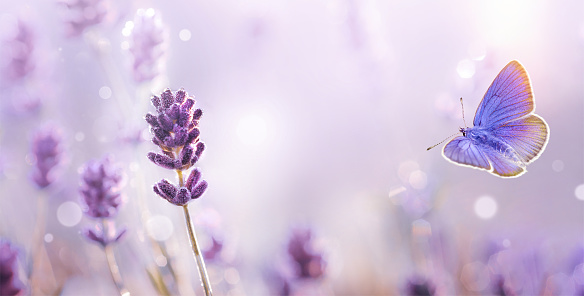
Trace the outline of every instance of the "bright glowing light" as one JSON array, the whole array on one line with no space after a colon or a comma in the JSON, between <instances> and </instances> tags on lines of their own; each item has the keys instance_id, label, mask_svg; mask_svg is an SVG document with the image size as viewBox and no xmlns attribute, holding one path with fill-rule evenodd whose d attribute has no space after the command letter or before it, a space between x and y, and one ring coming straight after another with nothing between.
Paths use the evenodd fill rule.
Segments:
<instances>
[{"instance_id":1,"label":"bright glowing light","mask_svg":"<svg viewBox=\"0 0 584 296\"><path fill-rule=\"evenodd\" d=\"M191 34L190 30L186 29L182 29L179 33L179 39L183 41L187 41L191 39Z\"/></svg>"},{"instance_id":2,"label":"bright glowing light","mask_svg":"<svg viewBox=\"0 0 584 296\"><path fill-rule=\"evenodd\" d=\"M402 181L403 182L409 182L410 176L413 172L419 169L419 166L417 162L409 160L406 161L402 162L401 162L398 168L398 175Z\"/></svg>"},{"instance_id":3,"label":"bright glowing light","mask_svg":"<svg viewBox=\"0 0 584 296\"><path fill-rule=\"evenodd\" d=\"M52 234L50 233L46 233L44 237L44 241L48 243L52 242L54 238Z\"/></svg>"},{"instance_id":4,"label":"bright glowing light","mask_svg":"<svg viewBox=\"0 0 584 296\"><path fill-rule=\"evenodd\" d=\"M561 160L554 160L552 164L552 169L556 172L561 172L564 168L564 162Z\"/></svg>"},{"instance_id":5,"label":"bright glowing light","mask_svg":"<svg viewBox=\"0 0 584 296\"><path fill-rule=\"evenodd\" d=\"M262 144L265 140L267 136L267 126L266 121L261 117L253 114L245 117L240 120L237 127L237 134L239 138L245 145L252 146L258 146Z\"/></svg>"},{"instance_id":6,"label":"bright glowing light","mask_svg":"<svg viewBox=\"0 0 584 296\"><path fill-rule=\"evenodd\" d=\"M127 21L123 29L122 30L122 35L126 37L130 36L133 29L135 25L133 21Z\"/></svg>"},{"instance_id":7,"label":"bright glowing light","mask_svg":"<svg viewBox=\"0 0 584 296\"><path fill-rule=\"evenodd\" d=\"M99 96L103 99L108 99L110 98L112 94L112 89L107 86L102 86L99 90Z\"/></svg>"},{"instance_id":8,"label":"bright glowing light","mask_svg":"<svg viewBox=\"0 0 584 296\"><path fill-rule=\"evenodd\" d=\"M424 189L427 185L427 174L420 170L414 170L409 176L409 182L413 188L418 189Z\"/></svg>"},{"instance_id":9,"label":"bright glowing light","mask_svg":"<svg viewBox=\"0 0 584 296\"><path fill-rule=\"evenodd\" d=\"M475 66L473 61L467 60L463 60L458 63L457 70L457 72L461 78L471 78L475 73Z\"/></svg>"},{"instance_id":10,"label":"bright glowing light","mask_svg":"<svg viewBox=\"0 0 584 296\"><path fill-rule=\"evenodd\" d=\"M578 200L580 200L584 201L584 184L579 184L575 189L575 195Z\"/></svg>"},{"instance_id":11,"label":"bright glowing light","mask_svg":"<svg viewBox=\"0 0 584 296\"><path fill-rule=\"evenodd\" d=\"M497 202L492 197L488 196L482 196L477 199L474 204L474 210L476 215L480 218L485 220L494 217L497 212Z\"/></svg>"},{"instance_id":12,"label":"bright glowing light","mask_svg":"<svg viewBox=\"0 0 584 296\"><path fill-rule=\"evenodd\" d=\"M166 241L172 236L173 232L173 225L171 221L167 216L157 215L152 217L148 220L146 225L146 229L149 235L154 239L158 241Z\"/></svg>"},{"instance_id":13,"label":"bright glowing light","mask_svg":"<svg viewBox=\"0 0 584 296\"><path fill-rule=\"evenodd\" d=\"M57 218L59 222L63 225L67 227L71 227L76 225L80 222L82 217L82 213L81 209L77 203L71 201L67 201L60 205L57 210Z\"/></svg>"}]
</instances>

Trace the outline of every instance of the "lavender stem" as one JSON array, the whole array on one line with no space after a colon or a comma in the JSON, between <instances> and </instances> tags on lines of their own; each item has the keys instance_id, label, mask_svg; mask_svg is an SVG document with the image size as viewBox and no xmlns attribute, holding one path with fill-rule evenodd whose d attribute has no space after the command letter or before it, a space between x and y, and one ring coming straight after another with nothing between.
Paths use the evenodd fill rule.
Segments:
<instances>
[{"instance_id":1,"label":"lavender stem","mask_svg":"<svg viewBox=\"0 0 584 296\"><path fill-rule=\"evenodd\" d=\"M184 212L185 220L194 256L196 260L201 280L206 296L212 296L212 291L210 283L204 261L203 257L202 257L195 233L194 228L191 221L190 214L188 208L188 204L182 205ZM183 175L181 170L176 170L179 178L179 186L183 186L184 182Z\"/></svg>"},{"instance_id":2,"label":"lavender stem","mask_svg":"<svg viewBox=\"0 0 584 296\"><path fill-rule=\"evenodd\" d=\"M129 291L126 290L123 285L119 270L111 244L104 245L104 251L106 256L111 277L114 282L119 294L122 296L130 295ZM102 219L102 223L103 227L105 233L107 233L106 226L107 222Z\"/></svg>"}]
</instances>

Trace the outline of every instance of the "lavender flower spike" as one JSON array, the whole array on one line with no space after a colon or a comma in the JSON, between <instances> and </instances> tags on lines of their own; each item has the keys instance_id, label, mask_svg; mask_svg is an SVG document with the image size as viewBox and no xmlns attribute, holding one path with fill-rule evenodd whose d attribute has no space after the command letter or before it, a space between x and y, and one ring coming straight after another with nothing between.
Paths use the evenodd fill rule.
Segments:
<instances>
[{"instance_id":1,"label":"lavender flower spike","mask_svg":"<svg viewBox=\"0 0 584 296\"><path fill-rule=\"evenodd\" d=\"M165 51L164 42L166 38L166 34L160 18L154 9L151 8L147 9L140 9L137 11L133 21L128 21L123 29L122 34L129 38L127 46L132 56L132 72L134 80L139 83L151 80L157 76L162 72L164 66L163 59Z\"/></svg>"},{"instance_id":2,"label":"lavender flower spike","mask_svg":"<svg viewBox=\"0 0 584 296\"><path fill-rule=\"evenodd\" d=\"M67 7L67 12L64 18L67 26L66 33L68 37L76 37L80 35L88 28L102 22L107 14L107 8L104 0L58 0L58 3Z\"/></svg>"},{"instance_id":3,"label":"lavender flower spike","mask_svg":"<svg viewBox=\"0 0 584 296\"><path fill-rule=\"evenodd\" d=\"M33 169L31 175L32 181L41 189L46 187L53 183L56 178L55 169L62 161L63 156L62 141L62 135L60 130L54 126L48 125L38 130L33 136L32 143L32 157Z\"/></svg>"},{"instance_id":4,"label":"lavender flower spike","mask_svg":"<svg viewBox=\"0 0 584 296\"><path fill-rule=\"evenodd\" d=\"M118 214L118 209L124 200L120 191L123 181L123 173L121 169L113 164L109 155L100 160L91 160L87 162L85 166L81 168L81 180L80 193L85 206L84 213L91 218L110 218Z\"/></svg>"},{"instance_id":5,"label":"lavender flower spike","mask_svg":"<svg viewBox=\"0 0 584 296\"><path fill-rule=\"evenodd\" d=\"M23 284L18 278L18 266L17 262L18 252L16 248L7 240L0 238L0 295L16 295L21 293L25 288Z\"/></svg>"}]
</instances>

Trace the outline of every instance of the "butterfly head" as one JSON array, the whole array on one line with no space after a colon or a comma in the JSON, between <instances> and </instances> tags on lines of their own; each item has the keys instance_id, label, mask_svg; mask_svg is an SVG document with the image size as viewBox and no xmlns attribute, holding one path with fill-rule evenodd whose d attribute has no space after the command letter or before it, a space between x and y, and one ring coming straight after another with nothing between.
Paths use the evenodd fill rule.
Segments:
<instances>
[{"instance_id":1,"label":"butterfly head","mask_svg":"<svg viewBox=\"0 0 584 296\"><path fill-rule=\"evenodd\" d=\"M467 136L467 132L468 128L464 128L460 127L459 130L462 134L464 136L462 137L466 137Z\"/></svg>"}]
</instances>

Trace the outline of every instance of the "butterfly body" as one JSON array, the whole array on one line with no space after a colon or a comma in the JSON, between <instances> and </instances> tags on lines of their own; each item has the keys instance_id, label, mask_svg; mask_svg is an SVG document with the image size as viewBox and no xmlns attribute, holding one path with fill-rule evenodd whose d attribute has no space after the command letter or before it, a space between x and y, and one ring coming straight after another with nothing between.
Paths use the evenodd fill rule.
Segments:
<instances>
[{"instance_id":1,"label":"butterfly body","mask_svg":"<svg viewBox=\"0 0 584 296\"><path fill-rule=\"evenodd\" d=\"M535 108L530 81L526 71L518 61L512 61L499 73L485 94L476 112L472 127L460 128L461 136L456 137L444 146L442 155L448 160L456 164L488 171L493 174L502 177L516 177L525 173L527 165L539 157L544 150L549 138L549 128L544 119L533 113Z\"/></svg>"}]
</instances>

